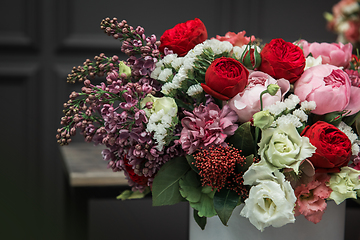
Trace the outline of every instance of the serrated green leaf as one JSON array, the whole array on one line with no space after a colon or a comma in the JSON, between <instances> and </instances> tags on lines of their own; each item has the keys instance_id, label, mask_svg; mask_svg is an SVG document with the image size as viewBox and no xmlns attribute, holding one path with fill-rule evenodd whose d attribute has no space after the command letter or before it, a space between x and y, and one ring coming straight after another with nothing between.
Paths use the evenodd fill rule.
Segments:
<instances>
[{"instance_id":1,"label":"serrated green leaf","mask_svg":"<svg viewBox=\"0 0 360 240\"><path fill-rule=\"evenodd\" d=\"M193 171L188 171L186 175L182 178L180 179L179 183L180 189L180 193L187 201L192 202L199 202L201 198L202 193L201 190L202 188L200 179L198 174Z\"/></svg>"},{"instance_id":2,"label":"serrated green leaf","mask_svg":"<svg viewBox=\"0 0 360 240\"><path fill-rule=\"evenodd\" d=\"M238 128L233 135L227 138L226 142L233 145L236 148L242 150L242 154L243 156L247 156L255 153L256 146L254 141L252 132L251 131L251 127L250 122L246 122L239 126Z\"/></svg>"},{"instance_id":3,"label":"serrated green leaf","mask_svg":"<svg viewBox=\"0 0 360 240\"><path fill-rule=\"evenodd\" d=\"M206 194L202 194L199 202L195 203L190 202L190 206L195 209L199 211L198 212L199 217L211 217L216 215L217 214L214 208L213 197L210 196L212 195Z\"/></svg>"},{"instance_id":4,"label":"serrated green leaf","mask_svg":"<svg viewBox=\"0 0 360 240\"><path fill-rule=\"evenodd\" d=\"M224 188L217 192L216 192L213 200L214 202L214 207L222 223L226 226L228 221L231 216L234 209L237 205L239 201L239 195L235 192Z\"/></svg>"},{"instance_id":5,"label":"serrated green leaf","mask_svg":"<svg viewBox=\"0 0 360 240\"><path fill-rule=\"evenodd\" d=\"M194 208L193 215L195 221L202 230L204 230L207 222L207 218L205 217L201 217L198 215L198 211L195 209Z\"/></svg>"},{"instance_id":6,"label":"serrated green leaf","mask_svg":"<svg viewBox=\"0 0 360 240\"><path fill-rule=\"evenodd\" d=\"M179 191L179 180L191 169L187 162L185 157L178 157L168 161L168 162L163 165L155 177L153 183L152 188L153 206L172 205L184 200Z\"/></svg>"}]
</instances>

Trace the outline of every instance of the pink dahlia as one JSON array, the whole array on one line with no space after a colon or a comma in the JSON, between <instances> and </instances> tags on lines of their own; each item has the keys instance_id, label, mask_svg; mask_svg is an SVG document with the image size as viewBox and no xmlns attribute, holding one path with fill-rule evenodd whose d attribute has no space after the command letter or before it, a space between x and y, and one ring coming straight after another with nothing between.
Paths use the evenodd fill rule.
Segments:
<instances>
[{"instance_id":1,"label":"pink dahlia","mask_svg":"<svg viewBox=\"0 0 360 240\"><path fill-rule=\"evenodd\" d=\"M302 184L295 189L295 194L297 198L295 209L295 217L301 214L305 216L306 219L314 223L318 223L321 219L324 212L327 206L325 199L329 197L332 191L330 187L328 187L325 183L329 181L330 175L323 173L317 173L314 178L314 180L307 184Z\"/></svg>"},{"instance_id":2,"label":"pink dahlia","mask_svg":"<svg viewBox=\"0 0 360 240\"><path fill-rule=\"evenodd\" d=\"M181 121L183 128L181 134L180 141L183 149L187 154L191 154L201 147L206 149L207 148L214 145L220 145L224 146L228 145L224 141L227 136L233 135L239 125L234 124L238 119L236 112L230 109L228 105L225 105L222 110L215 103L211 103L206 106L202 105L202 104L191 112L184 111L185 116Z\"/></svg>"}]
</instances>

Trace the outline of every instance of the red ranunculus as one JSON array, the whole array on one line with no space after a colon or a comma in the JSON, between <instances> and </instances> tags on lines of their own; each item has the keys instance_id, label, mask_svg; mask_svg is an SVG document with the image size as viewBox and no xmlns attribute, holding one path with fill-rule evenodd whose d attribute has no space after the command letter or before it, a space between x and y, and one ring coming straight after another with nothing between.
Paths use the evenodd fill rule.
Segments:
<instances>
[{"instance_id":1,"label":"red ranunculus","mask_svg":"<svg viewBox=\"0 0 360 240\"><path fill-rule=\"evenodd\" d=\"M352 146L351 142L348 137L344 133L334 126L328 123L321 121L319 121L314 124L305 128L301 134L301 135L309 138L311 144L316 147L316 151L309 159L315 167L316 172L340 172L340 167L347 166L349 161L352 154L351 150Z\"/></svg>"},{"instance_id":2,"label":"red ranunculus","mask_svg":"<svg viewBox=\"0 0 360 240\"><path fill-rule=\"evenodd\" d=\"M238 61L232 58L222 57L214 60L209 67L206 72L205 77L205 84L201 83L201 85L205 92L218 99L223 100L228 100L234 97L238 93L243 91L246 86L248 82L249 71Z\"/></svg>"},{"instance_id":3,"label":"red ranunculus","mask_svg":"<svg viewBox=\"0 0 360 240\"><path fill-rule=\"evenodd\" d=\"M184 23L177 24L174 28L166 30L160 39L161 43L159 48L161 52L164 52L164 48L166 47L171 50L179 56L185 56L189 50L193 49L196 45L205 41L208 37L207 31L205 26L201 20L197 18L193 19L195 20L190 20Z\"/></svg>"},{"instance_id":4,"label":"red ranunculus","mask_svg":"<svg viewBox=\"0 0 360 240\"><path fill-rule=\"evenodd\" d=\"M292 43L284 41L283 39L273 39L270 43L266 44L260 53L262 61L259 70L264 72L277 79L283 78L289 80L291 84L296 81L301 75L304 71L306 61L302 49Z\"/></svg>"},{"instance_id":5,"label":"red ranunculus","mask_svg":"<svg viewBox=\"0 0 360 240\"><path fill-rule=\"evenodd\" d=\"M125 167L125 169L127 173L129 178L134 182L140 185L146 186L147 182L148 182L148 178L143 176L140 176L134 172L133 166L129 164L127 159L128 158L124 157Z\"/></svg>"}]
</instances>

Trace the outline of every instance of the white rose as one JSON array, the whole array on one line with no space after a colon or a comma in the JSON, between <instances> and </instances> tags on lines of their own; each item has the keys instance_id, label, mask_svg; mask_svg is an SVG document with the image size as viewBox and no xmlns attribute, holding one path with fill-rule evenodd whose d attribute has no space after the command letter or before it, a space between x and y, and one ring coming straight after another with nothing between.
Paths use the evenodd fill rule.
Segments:
<instances>
[{"instance_id":1,"label":"white rose","mask_svg":"<svg viewBox=\"0 0 360 240\"><path fill-rule=\"evenodd\" d=\"M270 128L263 130L258 152L262 159L267 161L276 167L281 169L284 168L292 168L297 174L298 172L299 166L302 160L312 156L313 153L315 153L316 148L310 143L308 138L300 136L295 126L291 123L287 124L282 124L275 128Z\"/></svg>"},{"instance_id":2,"label":"white rose","mask_svg":"<svg viewBox=\"0 0 360 240\"><path fill-rule=\"evenodd\" d=\"M293 212L296 200L294 192L289 182L285 180L285 176L276 169L272 172L264 161L251 166L244 176L244 182L256 184L257 185L251 187L248 198L245 201L245 205L240 214L242 216L248 218L251 223L258 229L262 231L268 226L279 227L283 226L288 223L295 223L295 218Z\"/></svg>"}]
</instances>

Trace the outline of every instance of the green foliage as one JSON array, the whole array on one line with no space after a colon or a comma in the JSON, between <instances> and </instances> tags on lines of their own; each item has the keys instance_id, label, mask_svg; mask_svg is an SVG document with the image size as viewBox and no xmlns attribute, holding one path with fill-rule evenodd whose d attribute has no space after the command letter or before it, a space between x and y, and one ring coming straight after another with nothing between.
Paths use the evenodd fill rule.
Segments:
<instances>
[{"instance_id":1,"label":"green foliage","mask_svg":"<svg viewBox=\"0 0 360 240\"><path fill-rule=\"evenodd\" d=\"M127 190L123 191L120 195L115 198L119 200L138 199L144 198L149 192L150 194L150 188L148 187L143 191L145 192L134 191L136 192L130 191L132 190Z\"/></svg>"},{"instance_id":2,"label":"green foliage","mask_svg":"<svg viewBox=\"0 0 360 240\"><path fill-rule=\"evenodd\" d=\"M172 205L184 200L179 191L179 180L191 169L185 157L178 157L168 161L168 162L164 164L157 174L154 179L152 188L153 198L153 206Z\"/></svg>"},{"instance_id":3,"label":"green foliage","mask_svg":"<svg viewBox=\"0 0 360 240\"><path fill-rule=\"evenodd\" d=\"M199 173L199 171L197 167L195 166L195 162L196 162L193 156L194 155L186 155L186 160L187 158L188 163L192 169L193 170L197 173Z\"/></svg>"},{"instance_id":4,"label":"green foliage","mask_svg":"<svg viewBox=\"0 0 360 240\"><path fill-rule=\"evenodd\" d=\"M198 225L202 230L204 230L207 222L207 218L205 217L200 217L197 210L195 209L194 208L193 215L194 219Z\"/></svg>"},{"instance_id":5,"label":"green foliage","mask_svg":"<svg viewBox=\"0 0 360 240\"><path fill-rule=\"evenodd\" d=\"M240 198L238 194L235 192L224 188L217 192L216 192L213 200L214 204L214 207L222 223L226 226L228 221L231 216L234 209L238 204Z\"/></svg>"},{"instance_id":6,"label":"green foliage","mask_svg":"<svg viewBox=\"0 0 360 240\"><path fill-rule=\"evenodd\" d=\"M211 217L217 214L214 208L213 199L215 192L210 186L202 187L199 175L193 171L189 171L179 182L181 196L185 198L190 204L190 206L198 211L198 217Z\"/></svg>"},{"instance_id":7,"label":"green foliage","mask_svg":"<svg viewBox=\"0 0 360 240\"><path fill-rule=\"evenodd\" d=\"M227 139L227 143L231 144L234 147L240 150L242 150L242 154L243 156L247 156L253 154L255 154L256 148L256 142L254 141L253 134L252 134L250 122L246 122L239 126L237 130L235 131L234 135L230 137Z\"/></svg>"}]
</instances>

